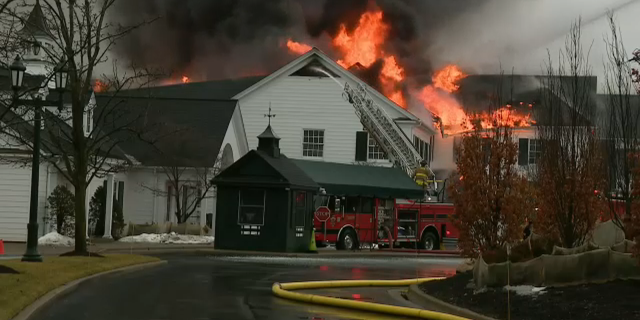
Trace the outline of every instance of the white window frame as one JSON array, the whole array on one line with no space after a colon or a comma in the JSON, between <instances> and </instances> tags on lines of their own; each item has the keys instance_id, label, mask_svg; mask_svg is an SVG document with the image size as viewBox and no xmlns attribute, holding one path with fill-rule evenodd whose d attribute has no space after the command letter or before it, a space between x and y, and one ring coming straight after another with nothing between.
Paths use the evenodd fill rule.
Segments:
<instances>
[{"instance_id":1,"label":"white window frame","mask_svg":"<svg viewBox=\"0 0 640 320\"><path fill-rule=\"evenodd\" d=\"M91 133L93 129L93 110L90 106L85 112L84 117L84 130L85 136L89 136Z\"/></svg>"},{"instance_id":2,"label":"white window frame","mask_svg":"<svg viewBox=\"0 0 640 320\"><path fill-rule=\"evenodd\" d=\"M302 150L302 156L306 158L324 158L324 151L325 141L326 137L324 129L303 129ZM314 155L313 152L319 152L320 155ZM319 147L319 149L315 149L311 147ZM312 141L316 139L318 141Z\"/></svg>"},{"instance_id":3,"label":"white window frame","mask_svg":"<svg viewBox=\"0 0 640 320\"><path fill-rule=\"evenodd\" d=\"M541 154L541 141L537 139L528 139L528 155L527 164L530 165L535 165L537 164L537 160L540 158Z\"/></svg>"},{"instance_id":4,"label":"white window frame","mask_svg":"<svg viewBox=\"0 0 640 320\"><path fill-rule=\"evenodd\" d=\"M418 137L414 135L413 137L413 141L414 147L423 160L427 161L429 164L431 161L431 147L430 143L425 141Z\"/></svg>"},{"instance_id":5,"label":"white window frame","mask_svg":"<svg viewBox=\"0 0 640 320\"><path fill-rule=\"evenodd\" d=\"M237 220L237 224L243 226L264 226L265 221L266 209L266 190L261 190L263 193L263 201L261 206L257 205L242 205L242 190L238 190L238 203ZM260 224L255 224L241 223L240 220L241 208L244 207L250 207L257 208L261 207L262 209L262 223ZM255 191L260 190L258 189L254 189Z\"/></svg>"},{"instance_id":6,"label":"white window frame","mask_svg":"<svg viewBox=\"0 0 640 320\"><path fill-rule=\"evenodd\" d=\"M373 137L369 134L368 137L368 148L367 159L370 160L388 160L388 158L385 152L384 151L378 144Z\"/></svg>"}]
</instances>

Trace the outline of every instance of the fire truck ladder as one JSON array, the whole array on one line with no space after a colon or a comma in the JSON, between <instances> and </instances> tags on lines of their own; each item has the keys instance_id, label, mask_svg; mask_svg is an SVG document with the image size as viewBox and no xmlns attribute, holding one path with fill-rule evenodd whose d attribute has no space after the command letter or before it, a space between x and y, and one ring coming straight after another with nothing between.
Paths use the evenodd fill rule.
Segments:
<instances>
[{"instance_id":1,"label":"fire truck ladder","mask_svg":"<svg viewBox=\"0 0 640 320\"><path fill-rule=\"evenodd\" d=\"M356 114L367 131L390 158L393 163L401 168L412 178L416 169L420 167L421 157L407 137L397 126L388 114L373 101L368 95L366 87L361 84L354 88L345 82L343 97L354 106ZM430 174L433 178L427 187L427 189L437 190L434 172L427 167Z\"/></svg>"}]
</instances>

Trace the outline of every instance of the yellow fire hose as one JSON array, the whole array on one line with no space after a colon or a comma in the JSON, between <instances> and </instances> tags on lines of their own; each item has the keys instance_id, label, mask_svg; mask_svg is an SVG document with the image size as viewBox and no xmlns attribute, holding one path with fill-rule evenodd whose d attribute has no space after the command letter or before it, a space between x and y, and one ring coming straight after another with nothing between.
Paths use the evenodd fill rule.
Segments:
<instances>
[{"instance_id":1,"label":"yellow fire hose","mask_svg":"<svg viewBox=\"0 0 640 320\"><path fill-rule=\"evenodd\" d=\"M423 319L444 320L469 320L469 319L453 315L433 311L367 302L350 300L288 291L291 290L333 288L356 287L399 287L408 286L434 280L440 280L445 278L420 278L416 279L396 280L355 280L333 281L298 282L286 283L274 283L272 287L272 291L277 297L309 303L360 310L371 312Z\"/></svg>"}]
</instances>

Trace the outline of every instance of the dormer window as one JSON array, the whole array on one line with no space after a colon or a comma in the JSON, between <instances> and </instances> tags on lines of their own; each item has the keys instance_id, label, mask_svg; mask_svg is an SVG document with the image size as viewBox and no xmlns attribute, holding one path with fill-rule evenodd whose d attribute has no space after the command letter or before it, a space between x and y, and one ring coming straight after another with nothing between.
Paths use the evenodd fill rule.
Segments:
<instances>
[{"instance_id":1,"label":"dormer window","mask_svg":"<svg viewBox=\"0 0 640 320\"><path fill-rule=\"evenodd\" d=\"M35 42L33 46L33 54L37 56L40 54L41 48L41 44L39 42Z\"/></svg>"}]
</instances>

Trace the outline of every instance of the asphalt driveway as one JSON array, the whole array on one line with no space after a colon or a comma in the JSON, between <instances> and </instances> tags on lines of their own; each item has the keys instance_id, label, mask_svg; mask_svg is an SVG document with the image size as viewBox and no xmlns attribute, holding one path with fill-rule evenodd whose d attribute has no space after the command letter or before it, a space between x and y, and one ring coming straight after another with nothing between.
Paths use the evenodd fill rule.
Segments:
<instances>
[{"instance_id":1,"label":"asphalt driveway","mask_svg":"<svg viewBox=\"0 0 640 320\"><path fill-rule=\"evenodd\" d=\"M452 275L461 260L454 258L334 258L311 257L291 258L282 257L171 255L162 257L170 261L166 265L138 272L107 275L84 282L74 291L39 310L31 319L38 320L73 320L77 319L108 320L122 320L173 319L177 320L216 319L395 319L392 317L384 317L346 310L302 304L273 297L270 286L275 282L351 279L402 279L407 278ZM354 288L347 290L329 289L318 293L326 295L407 306L412 306L387 288L375 289Z\"/></svg>"}]
</instances>

